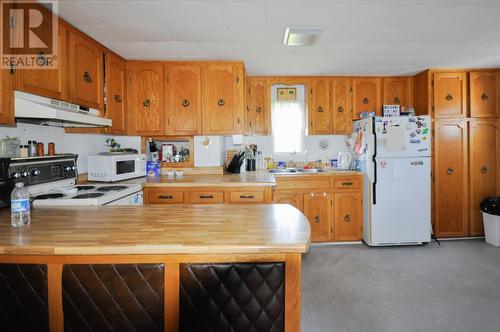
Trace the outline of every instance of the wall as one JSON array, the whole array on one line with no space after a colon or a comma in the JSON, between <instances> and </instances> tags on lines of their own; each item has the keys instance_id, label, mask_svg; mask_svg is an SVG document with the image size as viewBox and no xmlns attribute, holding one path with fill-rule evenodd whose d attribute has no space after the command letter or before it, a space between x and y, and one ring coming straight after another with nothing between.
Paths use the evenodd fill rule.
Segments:
<instances>
[{"instance_id":1,"label":"wall","mask_svg":"<svg viewBox=\"0 0 500 332\"><path fill-rule=\"evenodd\" d=\"M87 160L87 156L101 152L107 151L108 147L104 144L104 140L109 137L113 137L123 147L131 147L140 150L140 137L136 136L121 136L103 135L81 134L69 134L65 133L63 128L18 123L16 127L0 127L0 139L6 136L15 137L19 137L23 146L29 140L36 140L44 143L46 153L47 151L47 145L50 141L55 143L56 153L75 153L79 155L77 162L79 173L86 173L88 168Z\"/></svg>"}]
</instances>

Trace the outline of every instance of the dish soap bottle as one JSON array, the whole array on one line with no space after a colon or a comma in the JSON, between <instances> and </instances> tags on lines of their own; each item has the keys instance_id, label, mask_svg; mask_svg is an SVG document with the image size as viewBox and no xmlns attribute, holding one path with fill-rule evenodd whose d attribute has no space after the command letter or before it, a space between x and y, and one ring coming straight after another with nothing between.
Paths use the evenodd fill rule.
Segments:
<instances>
[{"instance_id":1,"label":"dish soap bottle","mask_svg":"<svg viewBox=\"0 0 500 332\"><path fill-rule=\"evenodd\" d=\"M11 194L11 226L15 227L19 227L31 224L30 205L30 197L29 193L25 187L23 182L17 182L14 189Z\"/></svg>"}]
</instances>

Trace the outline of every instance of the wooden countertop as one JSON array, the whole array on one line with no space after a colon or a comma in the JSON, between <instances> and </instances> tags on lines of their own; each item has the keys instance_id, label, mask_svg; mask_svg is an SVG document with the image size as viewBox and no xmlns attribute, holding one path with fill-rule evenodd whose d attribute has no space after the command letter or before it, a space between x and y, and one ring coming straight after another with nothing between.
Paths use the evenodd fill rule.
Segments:
<instances>
[{"instance_id":1,"label":"wooden countertop","mask_svg":"<svg viewBox=\"0 0 500 332\"><path fill-rule=\"evenodd\" d=\"M139 254L241 254L307 252L310 244L310 229L308 221L300 211L289 205L275 204L260 205L196 205L65 207L58 208L38 207L32 209L32 224L24 228L11 228L10 223L10 209L0 210L0 254L88 255Z\"/></svg>"},{"instance_id":2,"label":"wooden countertop","mask_svg":"<svg viewBox=\"0 0 500 332\"><path fill-rule=\"evenodd\" d=\"M254 172L246 172L239 174L225 174L221 175L207 174L185 175L181 177L170 177L164 176L156 177L145 177L123 181L123 183L129 183L140 184L144 187L199 187L203 186L218 187L216 186L225 187L258 186L275 186L275 181L274 176L267 171L256 171Z\"/></svg>"}]
</instances>

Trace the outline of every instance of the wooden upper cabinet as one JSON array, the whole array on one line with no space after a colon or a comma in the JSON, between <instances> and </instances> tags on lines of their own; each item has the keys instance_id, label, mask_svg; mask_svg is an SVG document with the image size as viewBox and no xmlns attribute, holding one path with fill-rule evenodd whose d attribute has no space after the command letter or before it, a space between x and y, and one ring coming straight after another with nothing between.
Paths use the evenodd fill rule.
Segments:
<instances>
[{"instance_id":1,"label":"wooden upper cabinet","mask_svg":"<svg viewBox=\"0 0 500 332\"><path fill-rule=\"evenodd\" d=\"M247 88L247 99L246 116L245 120L246 128L245 132L249 135L268 135L270 132L270 118L270 88L267 79L263 78L253 78L249 77L246 82Z\"/></svg>"},{"instance_id":2,"label":"wooden upper cabinet","mask_svg":"<svg viewBox=\"0 0 500 332\"><path fill-rule=\"evenodd\" d=\"M352 120L353 116L352 103L352 80L344 78L332 79L332 132L334 134L351 134L352 130Z\"/></svg>"},{"instance_id":3,"label":"wooden upper cabinet","mask_svg":"<svg viewBox=\"0 0 500 332\"><path fill-rule=\"evenodd\" d=\"M434 212L435 232L437 237L449 237L466 236L468 233L468 165L467 124L466 120L450 120L444 119L435 121L434 140Z\"/></svg>"},{"instance_id":4,"label":"wooden upper cabinet","mask_svg":"<svg viewBox=\"0 0 500 332\"><path fill-rule=\"evenodd\" d=\"M166 95L167 129L167 134L172 135L199 135L201 132L201 110L202 106L201 99L201 65L195 64L168 64L166 67Z\"/></svg>"},{"instance_id":5,"label":"wooden upper cabinet","mask_svg":"<svg viewBox=\"0 0 500 332\"><path fill-rule=\"evenodd\" d=\"M125 134L127 129L126 125L127 109L126 86L126 61L122 58L110 52L106 54L105 64L106 95L106 116L112 120L112 125L110 128L106 128L106 131L111 134Z\"/></svg>"},{"instance_id":6,"label":"wooden upper cabinet","mask_svg":"<svg viewBox=\"0 0 500 332\"><path fill-rule=\"evenodd\" d=\"M470 172L470 234L472 236L479 236L484 234L482 213L480 211L480 204L485 198L497 196L496 188L497 174L497 169L496 158L497 148L496 144L497 138L497 128L496 120L472 120L470 123L469 148L470 158L469 166Z\"/></svg>"},{"instance_id":7,"label":"wooden upper cabinet","mask_svg":"<svg viewBox=\"0 0 500 332\"><path fill-rule=\"evenodd\" d=\"M0 74L1 78L0 83L0 125L11 125L15 124L13 98L14 79L13 76L8 69L0 69Z\"/></svg>"},{"instance_id":8,"label":"wooden upper cabinet","mask_svg":"<svg viewBox=\"0 0 500 332\"><path fill-rule=\"evenodd\" d=\"M470 93L470 117L493 117L497 116L496 103L496 72L471 72L469 77Z\"/></svg>"},{"instance_id":9,"label":"wooden upper cabinet","mask_svg":"<svg viewBox=\"0 0 500 332\"><path fill-rule=\"evenodd\" d=\"M228 134L240 134L243 132L244 108L243 63L209 63L202 66L202 86L203 84L202 99L203 104L202 113L202 130L203 134L225 135Z\"/></svg>"},{"instance_id":10,"label":"wooden upper cabinet","mask_svg":"<svg viewBox=\"0 0 500 332\"><path fill-rule=\"evenodd\" d=\"M331 98L331 80L326 78L324 79L313 79L310 81L309 92L308 114L309 132L310 135L326 135L332 133L332 115L330 102Z\"/></svg>"},{"instance_id":11,"label":"wooden upper cabinet","mask_svg":"<svg viewBox=\"0 0 500 332\"><path fill-rule=\"evenodd\" d=\"M365 77L359 77L353 79L353 113L355 118L360 118L359 114L363 112L374 112L378 116L382 114L381 93L381 78Z\"/></svg>"},{"instance_id":12,"label":"wooden upper cabinet","mask_svg":"<svg viewBox=\"0 0 500 332\"><path fill-rule=\"evenodd\" d=\"M164 88L164 83L163 64L156 62L129 62L127 65L127 75L128 79L127 84L128 94L129 116L128 122L130 132L143 136L156 135L161 135L165 134L165 117Z\"/></svg>"},{"instance_id":13,"label":"wooden upper cabinet","mask_svg":"<svg viewBox=\"0 0 500 332\"><path fill-rule=\"evenodd\" d=\"M103 71L103 49L98 43L73 29L69 29L68 34L68 74L69 100L74 103L85 106L102 110L103 108L103 80L104 76Z\"/></svg>"},{"instance_id":14,"label":"wooden upper cabinet","mask_svg":"<svg viewBox=\"0 0 500 332\"><path fill-rule=\"evenodd\" d=\"M23 69L18 71L18 81L16 85L16 90L18 90L46 97L66 101L69 93L67 91L68 84L67 73L68 73L67 60L67 29L65 24L59 21L58 30L58 48L56 69ZM41 27L42 28L53 22L44 22ZM43 58L44 54L40 54L39 57Z\"/></svg>"},{"instance_id":15,"label":"wooden upper cabinet","mask_svg":"<svg viewBox=\"0 0 500 332\"><path fill-rule=\"evenodd\" d=\"M304 214L308 219L311 229L311 240L314 242L329 241L331 238L331 216L332 194L328 192L313 192L309 193L303 194L304 208Z\"/></svg>"},{"instance_id":16,"label":"wooden upper cabinet","mask_svg":"<svg viewBox=\"0 0 500 332\"><path fill-rule=\"evenodd\" d=\"M362 194L358 192L359 193L334 193L334 239L337 241L357 241L361 240L363 219L362 214Z\"/></svg>"},{"instance_id":17,"label":"wooden upper cabinet","mask_svg":"<svg viewBox=\"0 0 500 332\"><path fill-rule=\"evenodd\" d=\"M382 105L398 105L406 107L413 106L413 86L411 77L386 77L382 79L383 85L382 92L383 90Z\"/></svg>"},{"instance_id":18,"label":"wooden upper cabinet","mask_svg":"<svg viewBox=\"0 0 500 332\"><path fill-rule=\"evenodd\" d=\"M433 74L434 115L435 118L467 117L466 106L466 93L467 91L466 72L437 72Z\"/></svg>"}]
</instances>

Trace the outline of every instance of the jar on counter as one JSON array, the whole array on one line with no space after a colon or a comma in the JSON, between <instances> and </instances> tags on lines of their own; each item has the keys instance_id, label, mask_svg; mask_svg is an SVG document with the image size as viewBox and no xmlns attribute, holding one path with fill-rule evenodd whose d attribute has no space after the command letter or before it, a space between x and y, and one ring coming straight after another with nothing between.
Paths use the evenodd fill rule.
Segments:
<instances>
[{"instance_id":1,"label":"jar on counter","mask_svg":"<svg viewBox=\"0 0 500 332\"><path fill-rule=\"evenodd\" d=\"M29 157L33 157L37 156L37 142L35 141L30 141L32 140L28 141L28 155Z\"/></svg>"},{"instance_id":2,"label":"jar on counter","mask_svg":"<svg viewBox=\"0 0 500 332\"><path fill-rule=\"evenodd\" d=\"M29 149L28 145L20 145L20 157L24 158L29 156L28 149L29 151Z\"/></svg>"},{"instance_id":3,"label":"jar on counter","mask_svg":"<svg viewBox=\"0 0 500 332\"><path fill-rule=\"evenodd\" d=\"M55 143L51 142L49 142L48 145L48 155L50 156L54 156L55 154Z\"/></svg>"}]
</instances>

